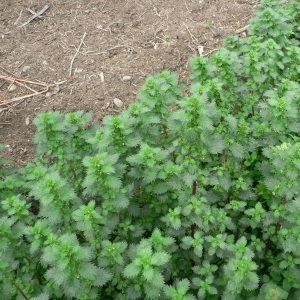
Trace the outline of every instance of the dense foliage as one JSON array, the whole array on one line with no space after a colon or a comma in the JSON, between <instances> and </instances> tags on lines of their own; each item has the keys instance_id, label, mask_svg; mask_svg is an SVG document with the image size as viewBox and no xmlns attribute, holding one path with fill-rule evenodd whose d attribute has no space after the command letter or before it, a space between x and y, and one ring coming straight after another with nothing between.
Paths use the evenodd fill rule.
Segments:
<instances>
[{"instance_id":1,"label":"dense foliage","mask_svg":"<svg viewBox=\"0 0 300 300\"><path fill-rule=\"evenodd\" d=\"M170 299L174 300L213 299L233 300L238 299L300 299L300 92L300 24L300 5L298 1L282 5L282 1L266 0L258 8L256 16L251 22L248 38L229 37L221 50L211 58L195 57L191 60L192 82L189 92L185 92L185 85L178 82L177 76L167 71L146 80L138 95L138 101L117 116L105 116L102 125L88 126L93 116L89 113L77 112L64 115L58 111L41 114L35 119L37 152L35 161L18 170L0 169L0 299L118 299Z\"/></svg>"}]
</instances>

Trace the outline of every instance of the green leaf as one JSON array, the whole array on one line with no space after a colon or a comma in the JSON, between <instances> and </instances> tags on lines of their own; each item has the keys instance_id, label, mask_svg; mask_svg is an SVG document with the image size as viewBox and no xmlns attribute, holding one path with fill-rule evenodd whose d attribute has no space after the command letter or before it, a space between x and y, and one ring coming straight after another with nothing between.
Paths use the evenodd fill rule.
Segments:
<instances>
[{"instance_id":1,"label":"green leaf","mask_svg":"<svg viewBox=\"0 0 300 300\"><path fill-rule=\"evenodd\" d=\"M151 281L154 275L154 271L153 267L149 266L145 266L142 272L142 276L148 281Z\"/></svg>"},{"instance_id":2,"label":"green leaf","mask_svg":"<svg viewBox=\"0 0 300 300\"><path fill-rule=\"evenodd\" d=\"M139 265L138 265L134 262L131 263L125 267L124 271L123 273L125 277L132 278L136 277L141 273L142 269L143 268Z\"/></svg>"},{"instance_id":3,"label":"green leaf","mask_svg":"<svg viewBox=\"0 0 300 300\"><path fill-rule=\"evenodd\" d=\"M244 148L241 144L237 143L233 143L235 144L231 145L230 150L231 150L233 155L236 157L241 159L244 158Z\"/></svg>"},{"instance_id":4,"label":"green leaf","mask_svg":"<svg viewBox=\"0 0 300 300\"><path fill-rule=\"evenodd\" d=\"M45 293L40 294L39 296L31 298L31 300L49 300L50 298L49 294Z\"/></svg>"},{"instance_id":5,"label":"green leaf","mask_svg":"<svg viewBox=\"0 0 300 300\"><path fill-rule=\"evenodd\" d=\"M170 254L169 254L165 252L157 252L153 254L151 259L151 263L154 265L159 266L166 264L168 261L169 263L170 258L171 258Z\"/></svg>"},{"instance_id":6,"label":"green leaf","mask_svg":"<svg viewBox=\"0 0 300 300\"><path fill-rule=\"evenodd\" d=\"M164 286L165 282L164 276L156 269L154 269L154 272L153 277L151 281L151 284L155 286L155 287L159 287L160 288Z\"/></svg>"},{"instance_id":7,"label":"green leaf","mask_svg":"<svg viewBox=\"0 0 300 300\"><path fill-rule=\"evenodd\" d=\"M112 279L113 275L111 272L103 268L99 267L98 269L97 267L97 274L94 280L93 281L93 285L98 287L102 287L103 286Z\"/></svg>"},{"instance_id":8,"label":"green leaf","mask_svg":"<svg viewBox=\"0 0 300 300\"><path fill-rule=\"evenodd\" d=\"M177 290L178 292L183 295L187 293L186 292L189 290L190 284L190 283L188 279L184 279L180 281L179 280L177 284L176 283Z\"/></svg>"}]
</instances>

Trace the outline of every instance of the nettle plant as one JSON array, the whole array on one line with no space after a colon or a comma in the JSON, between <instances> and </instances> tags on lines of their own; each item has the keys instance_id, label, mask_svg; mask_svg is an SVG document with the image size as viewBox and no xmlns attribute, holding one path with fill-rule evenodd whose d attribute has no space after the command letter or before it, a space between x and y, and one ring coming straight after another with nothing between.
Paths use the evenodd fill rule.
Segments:
<instances>
[{"instance_id":1,"label":"nettle plant","mask_svg":"<svg viewBox=\"0 0 300 300\"><path fill-rule=\"evenodd\" d=\"M300 299L300 136L300 46L300 3L294 2L284 5L280 2L268 0L261 4L251 24L248 38L229 37L221 50L211 58L195 57L191 60L192 82L189 93L185 92L185 84L178 82L177 76L167 71L146 80L138 95L138 101L117 116L105 116L102 125L89 125L93 115L81 111L64 115L58 111L39 114L34 122L37 127L37 156L35 161L17 170L1 169L0 194L0 287L1 299L119 299L225 300L246 299Z\"/></svg>"}]
</instances>

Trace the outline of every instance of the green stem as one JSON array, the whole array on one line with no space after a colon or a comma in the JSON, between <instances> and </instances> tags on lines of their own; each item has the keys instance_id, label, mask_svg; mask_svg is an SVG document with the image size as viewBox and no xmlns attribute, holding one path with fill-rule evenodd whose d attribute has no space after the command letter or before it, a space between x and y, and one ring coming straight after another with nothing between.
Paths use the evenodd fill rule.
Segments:
<instances>
[{"instance_id":1,"label":"green stem","mask_svg":"<svg viewBox=\"0 0 300 300\"><path fill-rule=\"evenodd\" d=\"M195 195L196 195L197 186L197 182L195 180L193 183L193 190L192 194Z\"/></svg>"},{"instance_id":2,"label":"green stem","mask_svg":"<svg viewBox=\"0 0 300 300\"><path fill-rule=\"evenodd\" d=\"M41 285L42 285L42 281L40 276L37 270L35 273L35 274L40 284ZM25 257L27 261L31 264L31 262L32 262L30 258L26 256L27 257Z\"/></svg>"},{"instance_id":3,"label":"green stem","mask_svg":"<svg viewBox=\"0 0 300 300\"><path fill-rule=\"evenodd\" d=\"M81 231L78 232L80 236L84 239L85 242L87 242L87 240Z\"/></svg>"},{"instance_id":4,"label":"green stem","mask_svg":"<svg viewBox=\"0 0 300 300\"><path fill-rule=\"evenodd\" d=\"M70 166L70 168L76 181L78 181L78 177L73 166Z\"/></svg>"},{"instance_id":5,"label":"green stem","mask_svg":"<svg viewBox=\"0 0 300 300\"><path fill-rule=\"evenodd\" d=\"M222 164L225 169L226 166L226 153L224 149L222 152Z\"/></svg>"},{"instance_id":6,"label":"green stem","mask_svg":"<svg viewBox=\"0 0 300 300\"><path fill-rule=\"evenodd\" d=\"M13 282L13 284L19 291L26 300L30 300L29 299L21 288L13 281L12 284Z\"/></svg>"},{"instance_id":7,"label":"green stem","mask_svg":"<svg viewBox=\"0 0 300 300\"><path fill-rule=\"evenodd\" d=\"M271 240L271 236L268 241L268 243L264 253L266 255L270 248L272 243ZM276 235L281 226L281 223L278 221L276 225L274 234L272 236ZM282 205L285 205L287 201L286 202L286 198L285 197L282 203Z\"/></svg>"},{"instance_id":8,"label":"green stem","mask_svg":"<svg viewBox=\"0 0 300 300\"><path fill-rule=\"evenodd\" d=\"M164 133L167 138L170 137L168 135L167 128L164 124L163 126L163 129Z\"/></svg>"}]
</instances>

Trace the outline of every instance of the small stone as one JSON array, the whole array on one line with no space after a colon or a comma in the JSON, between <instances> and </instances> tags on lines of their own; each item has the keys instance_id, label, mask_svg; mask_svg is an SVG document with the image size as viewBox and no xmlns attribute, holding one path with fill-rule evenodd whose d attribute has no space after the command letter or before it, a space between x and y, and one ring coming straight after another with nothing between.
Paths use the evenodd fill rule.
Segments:
<instances>
[{"instance_id":1,"label":"small stone","mask_svg":"<svg viewBox=\"0 0 300 300\"><path fill-rule=\"evenodd\" d=\"M114 102L115 105L119 108L123 107L123 103L122 100L118 99L119 98L114 98L113 102Z\"/></svg>"},{"instance_id":2,"label":"small stone","mask_svg":"<svg viewBox=\"0 0 300 300\"><path fill-rule=\"evenodd\" d=\"M126 82L131 80L131 77L129 76L124 76L122 79L122 81Z\"/></svg>"},{"instance_id":3,"label":"small stone","mask_svg":"<svg viewBox=\"0 0 300 300\"><path fill-rule=\"evenodd\" d=\"M24 66L22 69L23 73L24 72L28 71L31 67L29 66Z\"/></svg>"},{"instance_id":4,"label":"small stone","mask_svg":"<svg viewBox=\"0 0 300 300\"><path fill-rule=\"evenodd\" d=\"M198 51L200 56L203 56L204 48L204 47L199 45L198 47Z\"/></svg>"},{"instance_id":5,"label":"small stone","mask_svg":"<svg viewBox=\"0 0 300 300\"><path fill-rule=\"evenodd\" d=\"M27 117L25 121L25 124L28 126L30 122L29 117Z\"/></svg>"},{"instance_id":6,"label":"small stone","mask_svg":"<svg viewBox=\"0 0 300 300\"><path fill-rule=\"evenodd\" d=\"M79 68L77 69L76 67L75 72L76 73L82 73L83 69Z\"/></svg>"},{"instance_id":7,"label":"small stone","mask_svg":"<svg viewBox=\"0 0 300 300\"><path fill-rule=\"evenodd\" d=\"M46 99L47 98L48 98L52 96L52 93L48 92L45 94Z\"/></svg>"},{"instance_id":8,"label":"small stone","mask_svg":"<svg viewBox=\"0 0 300 300\"><path fill-rule=\"evenodd\" d=\"M59 85L57 85L53 88L52 93L53 94L57 94L60 90L60 89Z\"/></svg>"},{"instance_id":9,"label":"small stone","mask_svg":"<svg viewBox=\"0 0 300 300\"><path fill-rule=\"evenodd\" d=\"M105 73L101 72L99 74L101 82L104 82L104 74Z\"/></svg>"},{"instance_id":10,"label":"small stone","mask_svg":"<svg viewBox=\"0 0 300 300\"><path fill-rule=\"evenodd\" d=\"M16 85L12 84L9 88L8 91L10 92L14 92L12 91L16 90L17 86L16 88Z\"/></svg>"},{"instance_id":11,"label":"small stone","mask_svg":"<svg viewBox=\"0 0 300 300\"><path fill-rule=\"evenodd\" d=\"M110 107L110 102L108 102L100 109L104 110L108 109L109 105Z\"/></svg>"}]
</instances>

